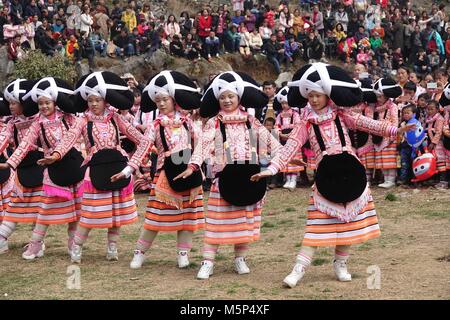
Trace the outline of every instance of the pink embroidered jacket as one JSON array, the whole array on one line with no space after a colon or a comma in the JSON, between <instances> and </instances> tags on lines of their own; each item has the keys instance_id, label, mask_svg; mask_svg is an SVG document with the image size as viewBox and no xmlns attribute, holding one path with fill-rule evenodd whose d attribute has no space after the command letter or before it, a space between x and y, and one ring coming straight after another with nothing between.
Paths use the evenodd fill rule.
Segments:
<instances>
[{"instance_id":1,"label":"pink embroidered jacket","mask_svg":"<svg viewBox=\"0 0 450 320\"><path fill-rule=\"evenodd\" d=\"M295 127L300 121L300 114L296 111L292 109L288 109L290 110L280 112L277 117L276 119L276 123L275 123L278 128L282 130L285 129L291 129Z\"/></svg>"},{"instance_id":2,"label":"pink embroidered jacket","mask_svg":"<svg viewBox=\"0 0 450 320\"><path fill-rule=\"evenodd\" d=\"M378 112L378 120L383 121L393 126L397 126L398 128L399 122L399 117L398 106L391 100L393 99L389 99L382 105L376 105L374 112ZM390 144L396 141L396 137L384 137L380 144L374 144L375 151L380 151L386 147ZM386 117L384 118L385 113Z\"/></svg>"},{"instance_id":3,"label":"pink embroidered jacket","mask_svg":"<svg viewBox=\"0 0 450 320\"><path fill-rule=\"evenodd\" d=\"M437 145L441 142L442 134L443 134L444 124L445 121L443 116L438 113L432 118L427 118L426 123L426 127L425 129L429 139L430 143Z\"/></svg>"},{"instance_id":4,"label":"pink embroidered jacket","mask_svg":"<svg viewBox=\"0 0 450 320\"><path fill-rule=\"evenodd\" d=\"M249 131L246 125L247 116L251 125L254 136L259 145L259 153L256 160L259 161L260 156L267 158L267 151L270 150L271 155L275 155L281 147L278 141L258 120L241 109L238 115L239 121L230 121L230 124L225 121L225 129L227 140L231 153L232 161L252 160L252 156ZM227 160L219 124L219 118L228 118L221 113L218 115L208 120L203 128L203 133L201 141L203 148L196 148L190 163L200 166L204 160L211 160L213 176L222 171L227 163Z\"/></svg>"},{"instance_id":5,"label":"pink embroidered jacket","mask_svg":"<svg viewBox=\"0 0 450 320\"><path fill-rule=\"evenodd\" d=\"M361 114L372 119L373 119L373 115L375 106L374 104L368 104L363 102L354 107L350 108L351 111L356 113ZM373 146L372 137L370 134L367 141L365 145L357 149L356 152L358 156L361 156L366 153L373 150Z\"/></svg>"},{"instance_id":6,"label":"pink embroidered jacket","mask_svg":"<svg viewBox=\"0 0 450 320\"><path fill-rule=\"evenodd\" d=\"M15 144L14 133L14 126L17 130L17 139L19 144L24 138L28 132L29 128L34 121L37 116L28 117L20 116L16 116L11 119L3 129L0 134L0 154L4 151L11 142L15 147L19 146Z\"/></svg>"},{"instance_id":7,"label":"pink embroidered jacket","mask_svg":"<svg viewBox=\"0 0 450 320\"><path fill-rule=\"evenodd\" d=\"M193 121L188 117L184 117L180 113L176 112L173 119L169 119L166 115L159 114L153 123L153 124L148 127L145 133L145 135L148 139L150 143L150 147L155 146L158 154L157 161L157 171L163 167L165 156L170 156L170 154L189 148L195 148L202 145L198 143L200 142L202 134L198 127L194 125ZM165 138L168 146L168 153L165 152L161 138L160 131L161 125L164 129ZM201 158L194 158L195 151L190 159L197 159L196 164L199 160L201 166L202 160ZM184 128L183 123L186 123L189 132ZM194 142L192 146L192 138Z\"/></svg>"},{"instance_id":8,"label":"pink embroidered jacket","mask_svg":"<svg viewBox=\"0 0 450 320\"><path fill-rule=\"evenodd\" d=\"M348 133L348 128L353 130L356 129L374 134L394 137L397 133L397 126L391 126L388 122L376 121L372 119L342 108L330 107L326 113L317 116L308 104L305 111L305 121L302 121L300 125L296 126L292 132L286 144L271 162L268 169L275 173L285 168L301 146L309 139L318 166L323 157L323 155L313 129L312 123L318 124L326 147L326 151L329 155L338 154L343 152L337 129L334 120L338 114L344 133L347 151L355 156Z\"/></svg>"},{"instance_id":9,"label":"pink embroidered jacket","mask_svg":"<svg viewBox=\"0 0 450 320\"><path fill-rule=\"evenodd\" d=\"M55 147L61 140L67 130L62 120L64 119L69 128L73 126L76 121L76 116L69 114L64 114L59 111L57 111L53 120L50 120L39 114L29 128L27 135L23 138L19 145L11 156L7 162L11 167L15 169L25 157L29 151L36 149L38 140L39 140L42 146L45 156L51 155ZM44 128L45 136L50 146L49 148L46 143L42 133L41 124Z\"/></svg>"},{"instance_id":10,"label":"pink embroidered jacket","mask_svg":"<svg viewBox=\"0 0 450 320\"><path fill-rule=\"evenodd\" d=\"M79 136L83 136L87 151L87 156L84 161L83 165L89 162L93 154L102 149L118 149L123 155L127 156L127 153L121 148L120 144L117 140L115 127L110 119L114 119L120 134L121 132L131 140L137 144L137 150L127 164L137 170L150 148L150 141L145 137L134 127L120 115L108 109L103 116L96 116L89 112L78 118L75 124L64 136L62 141L58 144L54 150L62 157L74 146ZM92 134L94 141L94 146L92 146L89 140L87 126L89 120L93 122Z\"/></svg>"}]
</instances>

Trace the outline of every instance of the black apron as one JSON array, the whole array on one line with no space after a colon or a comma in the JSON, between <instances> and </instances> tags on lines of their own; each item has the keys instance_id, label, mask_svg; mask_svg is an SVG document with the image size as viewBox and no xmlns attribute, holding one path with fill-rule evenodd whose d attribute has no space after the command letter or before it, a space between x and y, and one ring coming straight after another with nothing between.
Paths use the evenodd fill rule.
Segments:
<instances>
[{"instance_id":1,"label":"black apron","mask_svg":"<svg viewBox=\"0 0 450 320\"><path fill-rule=\"evenodd\" d=\"M287 134L291 133L293 129L291 128L285 128L287 129L282 129L281 132L283 134ZM280 143L281 145L285 145L287 141L288 140L284 140L280 139ZM293 124L293 114L291 115L290 124Z\"/></svg>"},{"instance_id":2,"label":"black apron","mask_svg":"<svg viewBox=\"0 0 450 320\"><path fill-rule=\"evenodd\" d=\"M356 157L344 150L342 153L334 155L325 154L318 166L315 181L318 192L325 198L330 201L336 203L345 203L353 201L361 196L367 186L367 179L364 167ZM327 151L318 125L313 124L313 129L322 153ZM339 117L336 116L335 122L338 132L342 148L345 150L346 144L344 134Z\"/></svg>"},{"instance_id":3,"label":"black apron","mask_svg":"<svg viewBox=\"0 0 450 320\"><path fill-rule=\"evenodd\" d=\"M74 185L80 182L84 177L86 169L86 166L81 166L84 160L84 159L80 151L75 148L71 148L64 157L50 165L47 168L50 180L57 185L65 187ZM42 123L41 125L41 129L43 137L45 143L49 149L51 148L50 144L46 137L45 129ZM68 131L70 129L65 119L62 119L62 122Z\"/></svg>"},{"instance_id":4,"label":"black apron","mask_svg":"<svg viewBox=\"0 0 450 320\"><path fill-rule=\"evenodd\" d=\"M373 143L378 145L382 142L383 138L383 136L379 136L379 135L372 134L372 141ZM379 120L379 113L375 111L374 114L374 120ZM386 109L384 113L384 115L382 119L380 120L384 120L386 117L388 110Z\"/></svg>"},{"instance_id":5,"label":"black apron","mask_svg":"<svg viewBox=\"0 0 450 320\"><path fill-rule=\"evenodd\" d=\"M353 130L349 129L348 131L352 146L356 149L363 147L367 142L369 137L369 134L366 132L358 130ZM362 115L365 116L365 112L363 110Z\"/></svg>"},{"instance_id":6,"label":"black apron","mask_svg":"<svg viewBox=\"0 0 450 320\"><path fill-rule=\"evenodd\" d=\"M246 125L249 132L251 148L252 148L252 160L250 161L246 160L245 162L232 160L231 152L227 143L225 125L219 120L223 143L227 159L227 163L223 170L217 175L219 179L218 185L220 193L223 199L229 203L236 206L246 206L255 204L263 198L266 192L267 186L267 179L263 178L258 181L251 181L250 177L261 172L260 166L257 161L257 146L253 134L252 134L250 122L247 120Z\"/></svg>"},{"instance_id":7,"label":"black apron","mask_svg":"<svg viewBox=\"0 0 450 320\"><path fill-rule=\"evenodd\" d=\"M10 177L11 173L11 168L8 167L7 169L1 169L0 172L0 184L2 184L6 182ZM6 158L2 153L0 157L0 163L6 163L7 159Z\"/></svg>"},{"instance_id":8,"label":"black apron","mask_svg":"<svg viewBox=\"0 0 450 320\"><path fill-rule=\"evenodd\" d=\"M37 160L44 158L44 153L38 150L29 151L25 157L17 167L17 176L19 181L22 186L29 188L33 188L37 187L42 186L43 182L43 175L44 167L37 164ZM18 137L18 130L14 124L14 140L17 148L19 146ZM40 146L40 140L38 140L38 146Z\"/></svg>"},{"instance_id":9,"label":"black apron","mask_svg":"<svg viewBox=\"0 0 450 320\"><path fill-rule=\"evenodd\" d=\"M180 192L192 189L198 187L202 184L202 178L201 171L199 170L194 171L192 175L184 179L182 178L174 181L173 179L180 174L185 171L188 167L188 163L191 157L192 153L192 141L189 136L189 130L187 124L183 122L184 127L188 133L188 142L189 148L184 149L172 154L164 158L164 164L163 168L170 186L175 192ZM160 135L163 146L165 152L169 152L169 148L165 136L164 127L160 125L159 128Z\"/></svg>"},{"instance_id":10,"label":"black apron","mask_svg":"<svg viewBox=\"0 0 450 320\"><path fill-rule=\"evenodd\" d=\"M120 190L127 186L131 182L131 177L118 180L114 182L110 180L112 176L122 171L128 165L128 158L122 154L118 149L101 149L94 154L89 162L90 170L90 178L93 185L96 189L103 191L111 191ZM92 147L96 144L92 134L93 122L88 120L87 127L88 138ZM114 119L111 119L115 129L116 133L117 144L120 144L119 131L115 122Z\"/></svg>"}]
</instances>

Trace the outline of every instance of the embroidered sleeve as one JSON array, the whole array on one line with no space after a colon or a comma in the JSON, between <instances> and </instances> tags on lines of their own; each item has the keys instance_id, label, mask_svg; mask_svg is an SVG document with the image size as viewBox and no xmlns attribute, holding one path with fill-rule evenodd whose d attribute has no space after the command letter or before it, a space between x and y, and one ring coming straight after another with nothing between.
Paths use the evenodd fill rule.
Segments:
<instances>
[{"instance_id":1,"label":"embroidered sleeve","mask_svg":"<svg viewBox=\"0 0 450 320\"><path fill-rule=\"evenodd\" d=\"M354 112L350 111L344 111L340 114L348 128L352 129L356 129L367 132L373 134L387 137L396 136L398 128L392 125L386 121L378 121Z\"/></svg>"},{"instance_id":2,"label":"embroidered sleeve","mask_svg":"<svg viewBox=\"0 0 450 320\"><path fill-rule=\"evenodd\" d=\"M61 158L65 156L70 149L75 145L78 139L83 132L83 129L86 128L87 121L85 117L81 117L76 120L75 124L69 131L65 132L62 141L55 147L54 152L58 153L59 154Z\"/></svg>"},{"instance_id":3,"label":"embroidered sleeve","mask_svg":"<svg viewBox=\"0 0 450 320\"><path fill-rule=\"evenodd\" d=\"M195 153L195 150L199 148L200 149L202 148L203 140L203 136L201 130L201 129L194 125L192 121L190 121L190 129L194 136L194 144L192 147L194 151L193 152L191 157L190 162L192 165L201 166L197 164L200 163L204 162L203 161L203 157L201 153Z\"/></svg>"},{"instance_id":4,"label":"embroidered sleeve","mask_svg":"<svg viewBox=\"0 0 450 320\"><path fill-rule=\"evenodd\" d=\"M215 131L215 126L216 118L214 117L206 122L203 129L203 133L202 133L198 143L194 150L193 154L191 158L190 163L200 166L206 159L210 158L213 152L214 148Z\"/></svg>"},{"instance_id":5,"label":"embroidered sleeve","mask_svg":"<svg viewBox=\"0 0 450 320\"><path fill-rule=\"evenodd\" d=\"M297 125L295 126L288 139L285 145L279 151L276 155L274 159L272 159L271 163L268 169L274 173L275 173L285 168L289 162L294 156L301 147L305 144L308 139L308 134L306 126L306 123L302 121Z\"/></svg>"},{"instance_id":6,"label":"embroidered sleeve","mask_svg":"<svg viewBox=\"0 0 450 320\"><path fill-rule=\"evenodd\" d=\"M17 167L25 157L29 151L37 149L36 142L39 138L40 126L37 121L33 122L29 129L27 134L22 140L19 145L14 152L9 158L7 162L12 169L16 169Z\"/></svg>"},{"instance_id":7,"label":"embroidered sleeve","mask_svg":"<svg viewBox=\"0 0 450 320\"><path fill-rule=\"evenodd\" d=\"M137 145L137 149L128 163L131 166L136 170L137 170L145 157L150 150L151 146L150 140L146 137L129 122L124 119L123 117L118 114L115 114L114 117L119 127L119 131L125 135Z\"/></svg>"},{"instance_id":8,"label":"embroidered sleeve","mask_svg":"<svg viewBox=\"0 0 450 320\"><path fill-rule=\"evenodd\" d=\"M5 128L1 131L0 136L0 153L4 153L3 152L7 147L10 143L10 138L12 137L13 127L13 123L10 121Z\"/></svg>"},{"instance_id":9,"label":"embroidered sleeve","mask_svg":"<svg viewBox=\"0 0 450 320\"><path fill-rule=\"evenodd\" d=\"M442 117L438 117L436 121L435 128L435 133L431 140L432 143L436 145L440 142L442 135L443 128L444 124L444 120Z\"/></svg>"}]
</instances>

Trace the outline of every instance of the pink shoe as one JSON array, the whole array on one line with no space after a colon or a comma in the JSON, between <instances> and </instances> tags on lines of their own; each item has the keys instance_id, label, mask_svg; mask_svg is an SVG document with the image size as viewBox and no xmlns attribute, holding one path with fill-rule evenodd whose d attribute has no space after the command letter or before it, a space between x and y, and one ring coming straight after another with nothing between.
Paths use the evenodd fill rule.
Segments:
<instances>
[{"instance_id":1,"label":"pink shoe","mask_svg":"<svg viewBox=\"0 0 450 320\"><path fill-rule=\"evenodd\" d=\"M44 254L45 248L45 244L41 241L29 241L31 242L26 245L27 250L22 254L22 257L26 260L34 260L35 258L39 258L43 256Z\"/></svg>"}]
</instances>

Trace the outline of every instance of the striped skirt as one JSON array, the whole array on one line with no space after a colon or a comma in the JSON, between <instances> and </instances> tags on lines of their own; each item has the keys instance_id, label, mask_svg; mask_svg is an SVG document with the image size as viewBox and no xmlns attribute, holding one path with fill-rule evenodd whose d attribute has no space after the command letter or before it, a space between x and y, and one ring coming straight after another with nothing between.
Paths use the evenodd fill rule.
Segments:
<instances>
[{"instance_id":1,"label":"striped skirt","mask_svg":"<svg viewBox=\"0 0 450 320\"><path fill-rule=\"evenodd\" d=\"M57 196L52 196L46 195L44 191L41 197L41 207L38 213L36 223L45 225L60 224L64 224L73 222L78 221L80 213L81 205L81 198L77 195L77 191L75 187L71 187L73 199L69 200L65 198Z\"/></svg>"},{"instance_id":2,"label":"striped skirt","mask_svg":"<svg viewBox=\"0 0 450 320\"><path fill-rule=\"evenodd\" d=\"M281 170L281 172L286 173L297 173L305 170L305 168L304 166L300 164L296 164L291 162L292 163L288 163L287 167L283 170ZM292 160L303 160L303 155L300 148L294 156Z\"/></svg>"},{"instance_id":3,"label":"striped skirt","mask_svg":"<svg viewBox=\"0 0 450 320\"><path fill-rule=\"evenodd\" d=\"M441 141L436 145L435 149L436 159L437 171L440 172L444 172L447 170L446 161L446 154L444 146L442 141Z\"/></svg>"},{"instance_id":4,"label":"striped skirt","mask_svg":"<svg viewBox=\"0 0 450 320\"><path fill-rule=\"evenodd\" d=\"M1 184L0 187L0 224L3 220L3 217L10 201L10 199L11 191L6 191L4 188L4 184Z\"/></svg>"},{"instance_id":5,"label":"striped skirt","mask_svg":"<svg viewBox=\"0 0 450 320\"><path fill-rule=\"evenodd\" d=\"M375 168L375 151L373 150L365 153L358 157L363 165L366 169L371 169Z\"/></svg>"},{"instance_id":6,"label":"striped skirt","mask_svg":"<svg viewBox=\"0 0 450 320\"><path fill-rule=\"evenodd\" d=\"M450 150L446 150L444 151L445 153L445 158L446 170L450 170Z\"/></svg>"},{"instance_id":7,"label":"striped skirt","mask_svg":"<svg viewBox=\"0 0 450 320\"><path fill-rule=\"evenodd\" d=\"M138 219L137 209L133 192L122 196L121 191L102 191L95 189L84 192L81 202L81 207L79 225L86 228L107 228L118 227L136 222Z\"/></svg>"},{"instance_id":8,"label":"striped skirt","mask_svg":"<svg viewBox=\"0 0 450 320\"><path fill-rule=\"evenodd\" d=\"M398 168L397 159L398 152L397 150L397 146L396 142L393 142L380 151L376 151L374 152L375 162L375 169L396 169Z\"/></svg>"},{"instance_id":9,"label":"striped skirt","mask_svg":"<svg viewBox=\"0 0 450 320\"><path fill-rule=\"evenodd\" d=\"M204 237L204 242L210 244L239 244L253 242L260 239L261 212L263 200L251 206L235 206L231 205L222 198L219 192L218 183L218 179L216 179L211 188L208 203L208 210L206 214L206 221Z\"/></svg>"},{"instance_id":10,"label":"striped skirt","mask_svg":"<svg viewBox=\"0 0 450 320\"><path fill-rule=\"evenodd\" d=\"M144 228L148 230L157 231L195 231L204 228L205 222L204 216L203 199L202 191L198 194L193 202L189 204L190 194L190 190L183 192L183 208L180 209L157 200L155 194L155 187L160 173L157 173L153 180L149 195L145 217Z\"/></svg>"},{"instance_id":11,"label":"striped skirt","mask_svg":"<svg viewBox=\"0 0 450 320\"><path fill-rule=\"evenodd\" d=\"M20 223L35 223L39 212L41 209L41 200L43 192L43 186L32 188L27 188L23 187L22 191L22 195L20 196L13 190L11 193L10 201L7 208L6 207L4 218L3 216L3 221L6 221Z\"/></svg>"},{"instance_id":12,"label":"striped skirt","mask_svg":"<svg viewBox=\"0 0 450 320\"><path fill-rule=\"evenodd\" d=\"M357 217L352 222L346 223L317 210L314 205L313 197L311 196L309 200L309 205L307 215L307 220L305 229L305 233L302 245L307 246L324 246L351 245L365 242L370 239L375 238L380 236L380 230L374 204L372 198L364 209L360 211Z\"/></svg>"}]
</instances>

